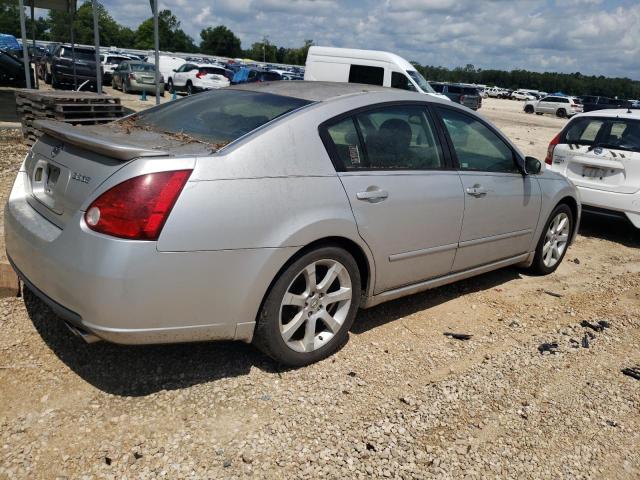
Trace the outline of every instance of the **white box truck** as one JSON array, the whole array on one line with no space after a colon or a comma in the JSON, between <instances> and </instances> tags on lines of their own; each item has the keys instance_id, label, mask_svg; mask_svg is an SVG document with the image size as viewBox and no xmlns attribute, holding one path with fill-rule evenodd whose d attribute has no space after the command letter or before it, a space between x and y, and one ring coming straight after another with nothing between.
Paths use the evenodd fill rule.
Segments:
<instances>
[{"instance_id":1,"label":"white box truck","mask_svg":"<svg viewBox=\"0 0 640 480\"><path fill-rule=\"evenodd\" d=\"M435 92L421 74L407 61L401 57L390 52L315 46L311 46L306 59L304 81L327 81L369 84L414 91L449 100L446 96Z\"/></svg>"}]
</instances>

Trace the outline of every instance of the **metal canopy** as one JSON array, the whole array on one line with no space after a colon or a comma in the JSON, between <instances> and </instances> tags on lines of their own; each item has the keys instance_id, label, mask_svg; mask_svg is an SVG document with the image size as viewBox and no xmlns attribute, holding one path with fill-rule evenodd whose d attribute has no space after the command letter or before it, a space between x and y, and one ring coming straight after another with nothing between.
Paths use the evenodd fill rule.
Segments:
<instances>
[{"instance_id":1,"label":"metal canopy","mask_svg":"<svg viewBox=\"0 0 640 480\"><path fill-rule=\"evenodd\" d=\"M54 10L61 10L69 12L72 10L76 10L77 0L24 0L24 5L26 6L43 9Z\"/></svg>"}]
</instances>

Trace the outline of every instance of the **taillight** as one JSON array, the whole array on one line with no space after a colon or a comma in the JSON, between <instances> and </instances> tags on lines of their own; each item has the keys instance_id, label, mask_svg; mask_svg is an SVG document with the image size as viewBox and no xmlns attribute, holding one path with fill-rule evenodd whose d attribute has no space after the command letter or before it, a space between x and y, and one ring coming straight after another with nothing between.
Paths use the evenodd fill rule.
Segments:
<instances>
[{"instance_id":1,"label":"taillight","mask_svg":"<svg viewBox=\"0 0 640 480\"><path fill-rule=\"evenodd\" d=\"M178 197L193 170L174 171L153 173L132 178L112 188L101 195L90 205L85 214L85 221L89 228L97 232L117 237L136 240L157 240L162 229Z\"/></svg>"},{"instance_id":2,"label":"taillight","mask_svg":"<svg viewBox=\"0 0 640 480\"><path fill-rule=\"evenodd\" d=\"M547 155L545 159L545 163L549 165L552 165L553 157L554 150L560 139L560 133L558 133L551 141L549 144L547 151Z\"/></svg>"},{"instance_id":3,"label":"taillight","mask_svg":"<svg viewBox=\"0 0 640 480\"><path fill-rule=\"evenodd\" d=\"M129 79L131 80L135 80L136 78L136 74L134 73L130 73L129 75Z\"/></svg>"},{"instance_id":4,"label":"taillight","mask_svg":"<svg viewBox=\"0 0 640 480\"><path fill-rule=\"evenodd\" d=\"M199 71L195 76L199 79L200 79L206 75L206 72L202 71Z\"/></svg>"},{"instance_id":5,"label":"taillight","mask_svg":"<svg viewBox=\"0 0 640 480\"><path fill-rule=\"evenodd\" d=\"M463 95L460 96L460 100L461 104L465 99L465 96Z\"/></svg>"}]
</instances>

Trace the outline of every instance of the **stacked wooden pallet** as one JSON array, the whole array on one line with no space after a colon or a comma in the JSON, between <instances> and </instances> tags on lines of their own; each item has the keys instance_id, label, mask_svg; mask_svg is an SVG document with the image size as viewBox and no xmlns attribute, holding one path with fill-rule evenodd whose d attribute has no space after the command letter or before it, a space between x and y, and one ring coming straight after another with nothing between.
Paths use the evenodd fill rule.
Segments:
<instances>
[{"instance_id":1,"label":"stacked wooden pallet","mask_svg":"<svg viewBox=\"0 0 640 480\"><path fill-rule=\"evenodd\" d=\"M101 95L91 92L57 91L44 91L23 89L15 92L18 117L22 124L23 136L28 144L32 145L42 133L34 125L35 120L45 119L61 121L67 123L83 125L105 123L112 121L125 115L126 111L120 103L120 99L105 95Z\"/></svg>"}]
</instances>

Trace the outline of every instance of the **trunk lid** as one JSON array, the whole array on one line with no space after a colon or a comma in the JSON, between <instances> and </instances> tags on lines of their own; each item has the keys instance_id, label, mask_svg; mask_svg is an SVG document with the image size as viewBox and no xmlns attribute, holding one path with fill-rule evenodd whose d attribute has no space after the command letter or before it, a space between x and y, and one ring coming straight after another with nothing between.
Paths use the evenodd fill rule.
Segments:
<instances>
[{"instance_id":1,"label":"trunk lid","mask_svg":"<svg viewBox=\"0 0 640 480\"><path fill-rule=\"evenodd\" d=\"M640 190L640 153L599 147L591 149L585 145L558 144L554 151L554 161L555 167L576 185L597 190L608 191L626 194L632 194Z\"/></svg>"},{"instance_id":2,"label":"trunk lid","mask_svg":"<svg viewBox=\"0 0 640 480\"><path fill-rule=\"evenodd\" d=\"M36 210L59 228L63 228L98 187L113 174L130 162L142 157L162 157L182 155L201 155L205 153L211 153L211 149L199 142L144 129L128 127L125 122L117 122L107 125L84 127L75 127L65 123L49 121L39 121L35 124L45 133L34 145L25 162L25 167L28 178L28 202Z\"/></svg>"}]
</instances>

